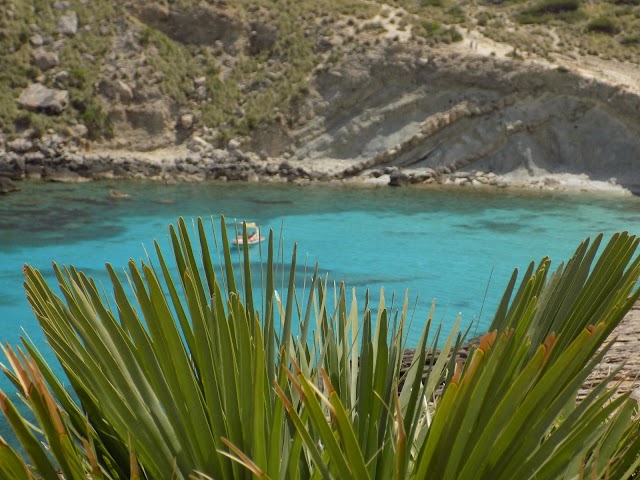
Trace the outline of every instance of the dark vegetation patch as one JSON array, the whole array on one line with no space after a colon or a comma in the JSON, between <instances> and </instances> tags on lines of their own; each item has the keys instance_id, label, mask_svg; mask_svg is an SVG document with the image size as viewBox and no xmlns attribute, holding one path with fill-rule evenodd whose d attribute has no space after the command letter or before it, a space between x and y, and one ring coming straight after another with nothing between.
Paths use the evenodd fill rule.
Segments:
<instances>
[{"instance_id":1,"label":"dark vegetation patch","mask_svg":"<svg viewBox=\"0 0 640 480\"><path fill-rule=\"evenodd\" d=\"M597 33L602 33L610 35L615 35L620 32L620 28L617 22L613 19L609 17L605 16L601 16L594 19L590 21L587 25L587 31Z\"/></svg>"},{"instance_id":2,"label":"dark vegetation patch","mask_svg":"<svg viewBox=\"0 0 640 480\"><path fill-rule=\"evenodd\" d=\"M574 21L581 18L580 11L580 0L542 0L521 11L517 18L520 23L524 24L547 23L553 20L570 21Z\"/></svg>"}]
</instances>

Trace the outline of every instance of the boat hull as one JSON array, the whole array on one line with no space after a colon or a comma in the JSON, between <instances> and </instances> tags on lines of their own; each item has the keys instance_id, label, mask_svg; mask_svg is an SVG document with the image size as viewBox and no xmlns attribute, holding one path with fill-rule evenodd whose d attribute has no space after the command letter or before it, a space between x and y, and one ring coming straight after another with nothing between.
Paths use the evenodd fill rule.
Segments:
<instances>
[{"instance_id":1,"label":"boat hull","mask_svg":"<svg viewBox=\"0 0 640 480\"><path fill-rule=\"evenodd\" d=\"M260 236L257 238L252 238L248 239L246 245L249 246L258 244L265 240L265 236ZM239 237L231 239L231 243L237 246L238 247L244 247L245 245L244 239L242 237Z\"/></svg>"}]
</instances>

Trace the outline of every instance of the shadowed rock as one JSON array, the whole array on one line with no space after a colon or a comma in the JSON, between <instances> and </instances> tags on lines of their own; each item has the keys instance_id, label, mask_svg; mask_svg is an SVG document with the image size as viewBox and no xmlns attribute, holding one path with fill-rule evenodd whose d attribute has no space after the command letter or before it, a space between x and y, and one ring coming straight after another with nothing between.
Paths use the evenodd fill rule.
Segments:
<instances>
[{"instance_id":1,"label":"shadowed rock","mask_svg":"<svg viewBox=\"0 0 640 480\"><path fill-rule=\"evenodd\" d=\"M148 25L161 31L172 39L182 43L200 45L212 45L217 41L221 41L226 52L233 53L242 50L247 41L246 37L248 26L242 21L232 7L214 6L202 4L180 10L170 8L158 3L147 3L137 11L138 18Z\"/></svg>"},{"instance_id":2,"label":"shadowed rock","mask_svg":"<svg viewBox=\"0 0 640 480\"><path fill-rule=\"evenodd\" d=\"M59 58L57 53L48 51L43 48L37 48L32 52L31 57L31 63L37 66L40 70L45 71L51 69L59 64Z\"/></svg>"},{"instance_id":3,"label":"shadowed rock","mask_svg":"<svg viewBox=\"0 0 640 480\"><path fill-rule=\"evenodd\" d=\"M0 176L0 195L3 195L19 191L20 189L12 180L6 177Z\"/></svg>"}]
</instances>

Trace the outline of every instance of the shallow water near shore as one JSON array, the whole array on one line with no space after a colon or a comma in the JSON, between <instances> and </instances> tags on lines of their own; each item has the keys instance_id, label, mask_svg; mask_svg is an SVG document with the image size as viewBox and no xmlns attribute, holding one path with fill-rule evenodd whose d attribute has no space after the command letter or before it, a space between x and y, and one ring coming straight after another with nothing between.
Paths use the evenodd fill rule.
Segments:
<instances>
[{"instance_id":1,"label":"shallow water near shore","mask_svg":"<svg viewBox=\"0 0 640 480\"><path fill-rule=\"evenodd\" d=\"M294 241L298 244L298 284L301 289L307 263L307 278L318 260L321 273L327 273L330 282L344 280L348 289L355 288L360 307L369 288L376 303L383 285L388 306L396 293L395 306L400 308L408 288L411 308L416 305L407 346L415 346L433 298L437 298L436 319L449 329L460 312L463 327L475 322L471 332L482 333L488 326L509 276L515 267L526 268L529 262L549 255L556 266L571 255L581 240L602 231L607 237L621 229L640 234L640 197L565 193L533 194L464 188L442 190L410 188L403 189L324 185L303 186L213 183L165 185L144 182L96 183L79 185L21 183L22 192L0 199L0 340L16 345L24 331L51 357L23 292L21 266L26 263L38 268L52 280L51 262L75 266L102 283L109 292L104 263L108 262L122 272L129 258L140 260L153 250L153 239L157 239L168 255L167 227L181 215L189 222L199 216L212 218L219 235L219 216L224 213L228 221L247 219L258 223L265 232L273 228L277 239L282 233L286 271ZM117 200L109 197L112 187L130 196ZM252 260L259 262L259 248L251 247ZM3 377L0 381L1 389L13 389ZM5 435L5 421L0 419L0 435Z\"/></svg>"}]
</instances>

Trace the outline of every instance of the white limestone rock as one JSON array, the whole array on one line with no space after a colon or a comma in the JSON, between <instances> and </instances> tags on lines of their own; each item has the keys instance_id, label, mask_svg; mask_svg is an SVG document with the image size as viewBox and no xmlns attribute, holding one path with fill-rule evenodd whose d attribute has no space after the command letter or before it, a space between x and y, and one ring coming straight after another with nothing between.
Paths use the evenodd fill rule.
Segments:
<instances>
[{"instance_id":1,"label":"white limestone rock","mask_svg":"<svg viewBox=\"0 0 640 480\"><path fill-rule=\"evenodd\" d=\"M73 36L77 33L78 29L78 19L77 15L75 11L68 11L62 15L59 19L57 26L59 32L65 35Z\"/></svg>"},{"instance_id":2,"label":"white limestone rock","mask_svg":"<svg viewBox=\"0 0 640 480\"><path fill-rule=\"evenodd\" d=\"M35 83L24 89L17 100L19 105L30 110L56 114L60 113L67 108L69 101L69 91L65 90L51 89L39 83Z\"/></svg>"},{"instance_id":3,"label":"white limestone rock","mask_svg":"<svg viewBox=\"0 0 640 480\"><path fill-rule=\"evenodd\" d=\"M58 65L59 65L59 58L57 53L55 52L48 51L43 48L38 48L33 50L31 54L31 63L35 65L42 71L46 71Z\"/></svg>"}]
</instances>

